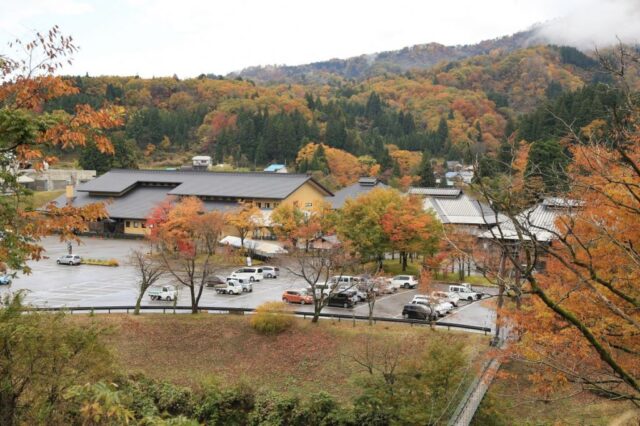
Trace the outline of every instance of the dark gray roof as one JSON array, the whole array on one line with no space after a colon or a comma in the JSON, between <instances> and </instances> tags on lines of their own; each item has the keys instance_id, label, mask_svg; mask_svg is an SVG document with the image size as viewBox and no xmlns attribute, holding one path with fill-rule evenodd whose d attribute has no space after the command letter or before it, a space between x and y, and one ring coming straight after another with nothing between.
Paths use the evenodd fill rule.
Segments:
<instances>
[{"instance_id":1,"label":"dark gray roof","mask_svg":"<svg viewBox=\"0 0 640 426\"><path fill-rule=\"evenodd\" d=\"M360 181L344 188L336 192L333 197L327 197L327 199L331 204L334 209L338 209L344 206L346 199L355 198L376 188L388 188L388 186L374 178L361 178Z\"/></svg>"},{"instance_id":2,"label":"dark gray roof","mask_svg":"<svg viewBox=\"0 0 640 426\"><path fill-rule=\"evenodd\" d=\"M156 205L167 199L178 199L167 194L167 188L159 187L148 187L142 186L134 189L119 197L115 197L92 195L87 192L76 192L77 196L73 201L73 206L80 207L93 203L105 203L108 214L110 218L119 219L146 219ZM204 202L204 205L207 210L227 210L235 208L239 205L234 202ZM66 204L66 197L63 194L54 201L60 206Z\"/></svg>"},{"instance_id":3,"label":"dark gray roof","mask_svg":"<svg viewBox=\"0 0 640 426\"><path fill-rule=\"evenodd\" d=\"M241 198L259 198L284 199L307 181L311 180L320 190L330 195L332 194L309 176L299 174L251 173L235 173L192 171L138 170L111 170L103 175L78 187L78 192L87 192L120 195L134 188L139 183L176 185L173 189L164 192L173 195L186 195Z\"/></svg>"}]
</instances>

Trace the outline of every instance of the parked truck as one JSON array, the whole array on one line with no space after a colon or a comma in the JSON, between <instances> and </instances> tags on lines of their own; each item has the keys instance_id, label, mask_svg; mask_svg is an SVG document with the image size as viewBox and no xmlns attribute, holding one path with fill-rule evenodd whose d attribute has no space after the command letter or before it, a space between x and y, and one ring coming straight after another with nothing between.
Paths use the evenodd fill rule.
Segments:
<instances>
[{"instance_id":1,"label":"parked truck","mask_svg":"<svg viewBox=\"0 0 640 426\"><path fill-rule=\"evenodd\" d=\"M165 285L161 286L152 287L148 290L148 294L151 300L156 300L171 301L176 300L177 296L177 291L174 285Z\"/></svg>"},{"instance_id":2,"label":"parked truck","mask_svg":"<svg viewBox=\"0 0 640 426\"><path fill-rule=\"evenodd\" d=\"M231 277L227 278L227 279L225 284L215 286L214 288L217 293L222 294L233 294L238 295L244 292L253 292L252 283L247 280L243 280Z\"/></svg>"}]
</instances>

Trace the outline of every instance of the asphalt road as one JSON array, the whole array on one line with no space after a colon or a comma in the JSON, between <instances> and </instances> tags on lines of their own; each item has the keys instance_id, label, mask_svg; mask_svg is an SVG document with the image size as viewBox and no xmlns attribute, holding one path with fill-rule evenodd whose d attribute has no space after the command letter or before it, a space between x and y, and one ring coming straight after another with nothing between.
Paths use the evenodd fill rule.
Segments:
<instances>
[{"instance_id":1,"label":"asphalt road","mask_svg":"<svg viewBox=\"0 0 640 426\"><path fill-rule=\"evenodd\" d=\"M26 302L36 306L64 307L85 306L119 306L134 305L137 295L136 287L137 275L135 269L127 263L130 250L146 247L145 241L113 240L83 238L80 246L74 245L73 252L87 258L118 259L120 267L111 267L84 265L76 266L57 265L56 259L67 253L66 245L53 236L42 241L48 258L30 264L33 271L31 275L22 275L15 279L11 286L0 288L0 293L22 289L27 291ZM266 301L280 300L283 290L307 287L305 282L282 267L279 279L267 279L254 284L253 292L240 295L219 295L211 288L205 288L200 302L200 306L216 306L254 308ZM461 306L440 321L494 328L495 318L494 302L491 298L475 302L461 302ZM409 303L418 290L401 290L394 294L380 296L375 305L374 316L400 318L403 305ZM362 303L351 309L327 307L322 312L329 313L354 313L358 315L368 315L367 303ZM179 289L178 305L190 305L188 289ZM142 305L173 306L173 302L152 301L145 295ZM221 277L228 275L232 269L218 271ZM171 283L171 277L166 275L160 283ZM312 311L311 306L300 306L295 309ZM494 289L481 289L490 294L495 293ZM441 289L447 289L444 284Z\"/></svg>"}]
</instances>

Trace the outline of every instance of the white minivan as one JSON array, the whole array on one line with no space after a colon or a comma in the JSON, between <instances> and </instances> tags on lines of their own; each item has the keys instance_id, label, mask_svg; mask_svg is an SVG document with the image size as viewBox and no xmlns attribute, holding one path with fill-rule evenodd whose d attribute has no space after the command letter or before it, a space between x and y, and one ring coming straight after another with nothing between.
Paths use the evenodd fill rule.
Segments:
<instances>
[{"instance_id":1,"label":"white minivan","mask_svg":"<svg viewBox=\"0 0 640 426\"><path fill-rule=\"evenodd\" d=\"M249 282L260 281L263 279L263 269L260 267L245 267L234 271L231 275L232 278L236 278L245 279L249 281Z\"/></svg>"}]
</instances>

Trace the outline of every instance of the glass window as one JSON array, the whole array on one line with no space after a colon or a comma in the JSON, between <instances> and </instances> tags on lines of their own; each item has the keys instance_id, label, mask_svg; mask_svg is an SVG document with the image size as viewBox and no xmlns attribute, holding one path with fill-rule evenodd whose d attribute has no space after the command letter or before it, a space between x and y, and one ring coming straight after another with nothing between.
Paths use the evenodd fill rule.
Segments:
<instances>
[{"instance_id":1,"label":"glass window","mask_svg":"<svg viewBox=\"0 0 640 426\"><path fill-rule=\"evenodd\" d=\"M134 228L139 228L140 224L140 223L136 221L132 222L134 223Z\"/></svg>"},{"instance_id":2,"label":"glass window","mask_svg":"<svg viewBox=\"0 0 640 426\"><path fill-rule=\"evenodd\" d=\"M131 223L130 221L126 221L125 224L126 227L131 227Z\"/></svg>"},{"instance_id":3,"label":"glass window","mask_svg":"<svg viewBox=\"0 0 640 426\"><path fill-rule=\"evenodd\" d=\"M307 202L305 205L306 208L310 208L312 207L312 203L311 202Z\"/></svg>"}]
</instances>

